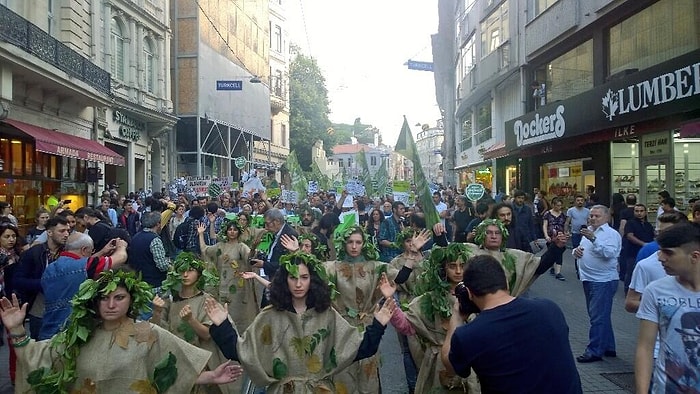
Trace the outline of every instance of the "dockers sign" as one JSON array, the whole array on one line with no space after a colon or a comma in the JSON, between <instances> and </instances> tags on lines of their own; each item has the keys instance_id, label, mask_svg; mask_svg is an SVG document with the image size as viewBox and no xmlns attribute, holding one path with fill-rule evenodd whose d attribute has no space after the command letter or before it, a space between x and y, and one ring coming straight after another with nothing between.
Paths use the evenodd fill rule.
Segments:
<instances>
[{"instance_id":1,"label":"dockers sign","mask_svg":"<svg viewBox=\"0 0 700 394\"><path fill-rule=\"evenodd\" d=\"M542 107L535 111L509 121L505 123L506 137L506 148L509 152L546 142L552 142L597 131L616 128L644 121L697 110L700 106L700 49L655 66L606 83L578 95Z\"/></svg>"}]
</instances>

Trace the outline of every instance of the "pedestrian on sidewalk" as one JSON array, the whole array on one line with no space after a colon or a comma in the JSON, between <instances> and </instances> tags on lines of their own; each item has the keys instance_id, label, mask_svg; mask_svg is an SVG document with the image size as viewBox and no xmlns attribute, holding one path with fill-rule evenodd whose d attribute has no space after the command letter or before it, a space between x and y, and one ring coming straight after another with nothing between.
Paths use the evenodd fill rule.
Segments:
<instances>
[{"instance_id":1,"label":"pedestrian on sidewalk","mask_svg":"<svg viewBox=\"0 0 700 394\"><path fill-rule=\"evenodd\" d=\"M614 335L611 318L613 298L618 286L619 276L617 269L617 263L621 248L621 235L609 226L609 209L602 205L595 205L590 208L588 227L580 229L580 233L583 237L579 246L573 250L572 254L578 261L579 274L582 282L590 321L589 342L583 354L577 357L577 361L581 363L588 363L602 360L602 356L616 357L616 352Z\"/></svg>"}]
</instances>

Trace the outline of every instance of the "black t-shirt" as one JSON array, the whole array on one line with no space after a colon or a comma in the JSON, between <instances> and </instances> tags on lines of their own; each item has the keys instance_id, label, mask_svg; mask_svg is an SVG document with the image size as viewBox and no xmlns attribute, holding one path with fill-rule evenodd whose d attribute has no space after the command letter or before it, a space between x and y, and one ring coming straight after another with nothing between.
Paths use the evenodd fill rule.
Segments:
<instances>
[{"instance_id":1,"label":"black t-shirt","mask_svg":"<svg viewBox=\"0 0 700 394\"><path fill-rule=\"evenodd\" d=\"M544 299L525 299L517 298L511 302L482 312L471 322L458 328L452 338L449 359L457 374L467 378L472 367L480 379L482 393L544 393L577 394L582 393L580 378L576 367L568 338L569 330L562 311L554 302Z\"/></svg>"},{"instance_id":2,"label":"black t-shirt","mask_svg":"<svg viewBox=\"0 0 700 394\"><path fill-rule=\"evenodd\" d=\"M463 211L457 210L459 209L454 210L452 215L452 219L456 226L456 235L459 235L461 233L466 233L466 230L469 224L474 218L471 213L469 206Z\"/></svg>"},{"instance_id":3,"label":"black t-shirt","mask_svg":"<svg viewBox=\"0 0 700 394\"><path fill-rule=\"evenodd\" d=\"M88 230L88 235L93 239L94 247L94 251L100 251L111 239L110 237L112 226L111 226L103 221L99 221L92 226Z\"/></svg>"}]
</instances>

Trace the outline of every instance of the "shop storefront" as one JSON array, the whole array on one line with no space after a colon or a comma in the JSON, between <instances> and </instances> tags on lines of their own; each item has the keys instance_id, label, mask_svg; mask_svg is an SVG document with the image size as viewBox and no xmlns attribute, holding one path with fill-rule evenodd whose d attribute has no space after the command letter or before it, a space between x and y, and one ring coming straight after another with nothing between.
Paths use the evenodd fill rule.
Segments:
<instances>
[{"instance_id":1,"label":"shop storefront","mask_svg":"<svg viewBox=\"0 0 700 394\"><path fill-rule=\"evenodd\" d=\"M0 123L0 200L12 203L14 214L18 219L22 230L34 223L36 211L41 207L49 207L48 201L71 201L67 206L74 210L88 204L89 184L98 180L89 178L88 173L100 173L93 170L101 163L106 164L106 168L125 165L124 158L95 141L15 120L5 120Z\"/></svg>"},{"instance_id":2,"label":"shop storefront","mask_svg":"<svg viewBox=\"0 0 700 394\"><path fill-rule=\"evenodd\" d=\"M485 188L491 191L493 187L494 177L493 170L490 161L479 165L457 169L456 170L459 177L459 189L462 190L468 185L474 183L482 184Z\"/></svg>"},{"instance_id":3,"label":"shop storefront","mask_svg":"<svg viewBox=\"0 0 700 394\"><path fill-rule=\"evenodd\" d=\"M609 204L613 193L636 194L639 201L648 205L650 221L655 221L658 191L666 190L676 199L679 209L685 209L690 198L698 195L700 184L700 136L698 124L700 115L700 51L695 51L641 71L618 78L576 96L544 106L533 112L506 122L506 146L511 156L522 158L521 175L525 188L540 187L549 191L550 197L559 196L570 198L573 193L586 193L591 185L603 204Z\"/></svg>"}]
</instances>

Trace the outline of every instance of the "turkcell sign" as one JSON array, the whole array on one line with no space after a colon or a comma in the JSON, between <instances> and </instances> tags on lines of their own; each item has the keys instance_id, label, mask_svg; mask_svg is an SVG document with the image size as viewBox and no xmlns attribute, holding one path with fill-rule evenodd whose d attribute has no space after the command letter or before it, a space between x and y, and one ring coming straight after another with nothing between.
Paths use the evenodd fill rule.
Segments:
<instances>
[{"instance_id":1,"label":"turkcell sign","mask_svg":"<svg viewBox=\"0 0 700 394\"><path fill-rule=\"evenodd\" d=\"M242 90L243 84L241 80L217 80L216 83L216 90L221 90L238 91Z\"/></svg>"},{"instance_id":2,"label":"turkcell sign","mask_svg":"<svg viewBox=\"0 0 700 394\"><path fill-rule=\"evenodd\" d=\"M513 131L516 138L516 145L520 147L562 137L565 133L566 129L566 124L564 116L565 110L564 105L558 105L552 113L540 113L539 111L534 113L534 118L530 121L520 119L514 122Z\"/></svg>"},{"instance_id":3,"label":"turkcell sign","mask_svg":"<svg viewBox=\"0 0 700 394\"><path fill-rule=\"evenodd\" d=\"M408 61L407 63L408 69L414 70L429 71L433 72L433 63L431 62L425 62L409 60Z\"/></svg>"}]
</instances>

